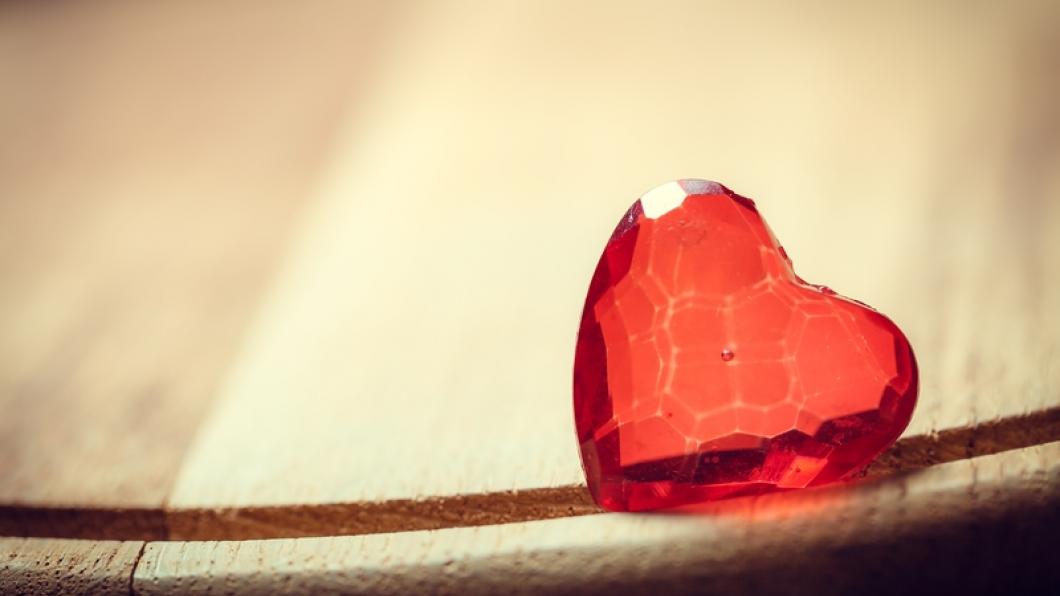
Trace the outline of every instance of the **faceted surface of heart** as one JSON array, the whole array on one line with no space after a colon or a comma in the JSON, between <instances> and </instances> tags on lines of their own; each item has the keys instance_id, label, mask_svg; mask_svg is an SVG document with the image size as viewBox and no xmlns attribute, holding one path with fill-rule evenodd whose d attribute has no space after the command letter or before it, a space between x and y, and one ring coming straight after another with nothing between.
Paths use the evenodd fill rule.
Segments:
<instances>
[{"instance_id":1,"label":"faceted surface of heart","mask_svg":"<svg viewBox=\"0 0 1060 596\"><path fill-rule=\"evenodd\" d=\"M714 182L686 179L656 188L637 201L622 219L604 250L591 282L578 335L574 376L575 419L588 485L598 504L615 511L647 510L740 495L811 486L837 480L857 472L899 437L911 418L917 395L917 370L910 344L893 322L867 306L801 280L752 201Z\"/></svg>"}]
</instances>

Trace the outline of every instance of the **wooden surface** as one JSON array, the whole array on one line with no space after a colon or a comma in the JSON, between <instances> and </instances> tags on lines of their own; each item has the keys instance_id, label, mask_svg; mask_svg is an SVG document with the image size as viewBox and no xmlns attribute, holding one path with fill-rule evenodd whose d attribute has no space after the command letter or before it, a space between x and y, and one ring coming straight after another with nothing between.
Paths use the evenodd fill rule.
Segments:
<instances>
[{"instance_id":1,"label":"wooden surface","mask_svg":"<svg viewBox=\"0 0 1060 596\"><path fill-rule=\"evenodd\" d=\"M1056 504L1055 446L1015 451L1060 439L1060 47L1060 9L1048 2L1001 6L900 3L872 9L702 4L470 5L409 2L384 9L366 3L214 8L128 6L0 6L0 132L0 467L0 535L37 537L3 542L5 578L37 577L54 547L102 554L148 541L326 536L450 528L444 531L237 544L151 542L137 570L137 590L253 590L288 577L293 590L423 587L493 589L492 569L511 582L552 568L561 552L614 582L656 581L665 562L644 554L690 540L679 582L770 573L741 567L727 577L722 567L752 545L780 549L764 531L715 519L603 516L537 521L593 513L581 476L569 403L574 336L591 270L615 222L640 192L680 176L715 178L756 201L803 277L874 305L901 325L916 350L922 376L920 403L905 437L869 471L873 484L821 492L848 533L807 538L857 562L898 549L879 565L907 565L926 551L897 548L911 535L938 551L948 536L972 546L980 514L989 553L1016 558L1005 524L1027 529L1035 541L1057 524L1041 504ZM579 587L562 564L539 581ZM132 540L121 545L41 541L50 537ZM761 507L783 511L804 498L783 495ZM983 469L962 459L994 452ZM792 535L812 522L791 514ZM445 566L446 552L474 563ZM846 571L853 588L870 578ZM707 561L719 543L733 548ZM954 510L941 516L933 498Z\"/></svg>"},{"instance_id":2,"label":"wooden surface","mask_svg":"<svg viewBox=\"0 0 1060 596\"><path fill-rule=\"evenodd\" d=\"M239 346L243 332L288 240L292 215L300 211L339 112L353 109L360 53L371 43L364 35L379 18L372 7L331 9L335 20L318 21L325 11L221 9L208 20L180 8L103 4L97 7L19 6L0 7L0 71L6 89L0 101L0 327L0 506L50 509L33 517L0 514L0 528L54 535L126 536L131 527L146 537L164 537L161 511L187 446ZM351 55L339 68L326 62L335 53ZM83 516L66 514L69 508L98 510ZM110 512L116 508L132 509L115 520ZM33 530L18 528L31 518Z\"/></svg>"},{"instance_id":3,"label":"wooden surface","mask_svg":"<svg viewBox=\"0 0 1060 596\"><path fill-rule=\"evenodd\" d=\"M494 526L354 537L230 542L162 542L149 544L134 577L133 588L138 594L196 594L443 593L447 594L550 593L886 594L900 593L1023 594L1052 592L1060 580L1055 551L1055 529L1060 521L1060 442L937 466L924 471L857 485L739 499L683 514L612 514Z\"/></svg>"},{"instance_id":4,"label":"wooden surface","mask_svg":"<svg viewBox=\"0 0 1060 596\"><path fill-rule=\"evenodd\" d=\"M601 592L633 588L692 593L714 588L730 593L790 593L793 586L804 593L891 593L904 587L961 589L962 593L1042 590L1060 581L1049 561L1060 496L1060 444L1052 444L936 466L925 471L846 486L729 501L682 515L606 515L485 527L354 537L231 542L156 542L151 544L15 538L0 539L0 591L8 593L165 594L335 593L399 593L429 590L436 593L489 593L497 590Z\"/></svg>"}]
</instances>

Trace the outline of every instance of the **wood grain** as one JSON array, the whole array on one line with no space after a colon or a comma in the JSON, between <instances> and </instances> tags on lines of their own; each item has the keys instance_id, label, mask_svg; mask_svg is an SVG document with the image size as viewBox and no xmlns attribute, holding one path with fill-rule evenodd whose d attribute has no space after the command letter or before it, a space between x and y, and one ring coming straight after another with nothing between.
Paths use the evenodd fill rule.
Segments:
<instances>
[{"instance_id":1,"label":"wood grain","mask_svg":"<svg viewBox=\"0 0 1060 596\"><path fill-rule=\"evenodd\" d=\"M430 4L401 20L375 86L339 135L333 160L295 245L179 474L166 512L174 538L264 532L280 535L319 531L321 510L366 516L368 528L337 514L334 525L374 531L434 527L460 515L490 522L512 521L503 504L530 491L570 491L553 515L577 504L581 477L570 412L570 373L575 330L589 276L614 223L638 193L670 178L713 177L754 198L804 277L865 301L893 317L909 335L921 363L921 402L905 437L920 437L922 447L905 458L940 462L938 436L960 437L942 450L974 455L979 428L1008 428L994 451L1056 438L1055 410L1060 403L1060 276L1055 275L1060 239L1060 124L1057 70L1056 4L1029 4L1019 11L981 6L961 9L913 4L839 11L691 5L542 8L500 3L469 12ZM1027 431L1002 421L1022 418L1052 425ZM474 495L495 495L488 506Z\"/></svg>"},{"instance_id":2,"label":"wood grain","mask_svg":"<svg viewBox=\"0 0 1060 596\"><path fill-rule=\"evenodd\" d=\"M1001 6L900 2L881 7L810 4L408 3L383 11L370 3L333 3L302 7L235 3L223 7L99 5L0 6L0 364L0 535L177 538L331 537L241 542L120 542L0 538L0 593L437 593L666 591L739 593L1045 592L1060 584L1053 545L1060 522L1060 443L1060 410L1060 112L1060 5L1043 1ZM670 515L597 515L582 486L569 405L574 334L590 272L615 221L638 193L667 179L713 177L756 199L803 276L879 307L907 330L923 374L920 406L906 435L854 484L721 503Z\"/></svg>"},{"instance_id":3,"label":"wood grain","mask_svg":"<svg viewBox=\"0 0 1060 596\"><path fill-rule=\"evenodd\" d=\"M0 370L0 534L22 534L29 524L37 535L165 535L161 509L185 450L240 343L241 334L286 243L291 221L300 211L340 110L351 110L351 87L365 71L364 53L379 15L374 5L325 4L314 8L225 6L199 7L105 3L92 7L11 3L0 8L0 135ZM341 65L328 61L335 55L347 56Z\"/></svg>"},{"instance_id":4,"label":"wood grain","mask_svg":"<svg viewBox=\"0 0 1060 596\"><path fill-rule=\"evenodd\" d=\"M0 538L0 593L14 595L32 594L40 596L58 594L74 595L125 596L131 593L131 579L135 565L144 547L143 542L82 541L76 540Z\"/></svg>"},{"instance_id":5,"label":"wood grain","mask_svg":"<svg viewBox=\"0 0 1060 596\"><path fill-rule=\"evenodd\" d=\"M1060 582L1053 545L1060 522L1060 442L957 462L862 484L738 499L682 514L613 514L495 526L357 537L233 542L164 542L148 544L132 584L137 594L209 594L428 593L451 594L520 593L684 593L762 594L1047 593Z\"/></svg>"}]
</instances>

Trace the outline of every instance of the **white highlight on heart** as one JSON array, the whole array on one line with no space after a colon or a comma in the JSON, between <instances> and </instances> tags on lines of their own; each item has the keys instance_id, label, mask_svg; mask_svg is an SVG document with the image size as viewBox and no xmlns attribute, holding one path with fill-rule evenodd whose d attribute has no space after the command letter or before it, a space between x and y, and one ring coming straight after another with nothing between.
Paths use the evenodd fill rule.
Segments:
<instances>
[{"instance_id":1,"label":"white highlight on heart","mask_svg":"<svg viewBox=\"0 0 1060 596\"><path fill-rule=\"evenodd\" d=\"M640 199L643 212L646 217L656 219L679 206L688 194L677 181L663 184L645 193Z\"/></svg>"}]
</instances>

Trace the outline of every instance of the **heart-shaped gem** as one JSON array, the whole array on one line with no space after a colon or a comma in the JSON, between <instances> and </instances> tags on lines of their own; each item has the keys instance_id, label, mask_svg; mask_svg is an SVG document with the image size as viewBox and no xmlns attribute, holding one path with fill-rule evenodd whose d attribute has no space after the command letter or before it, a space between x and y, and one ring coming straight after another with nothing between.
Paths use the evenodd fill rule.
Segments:
<instances>
[{"instance_id":1,"label":"heart-shaped gem","mask_svg":"<svg viewBox=\"0 0 1060 596\"><path fill-rule=\"evenodd\" d=\"M681 179L648 192L630 208L609 240L591 281L581 323L575 356L574 397L576 424L588 485L597 503L610 510L635 511L828 483L855 473L896 440L909 422L917 397L917 368L910 344L895 324L868 306L807 283L794 274L790 261L751 201L714 182Z\"/></svg>"}]
</instances>

